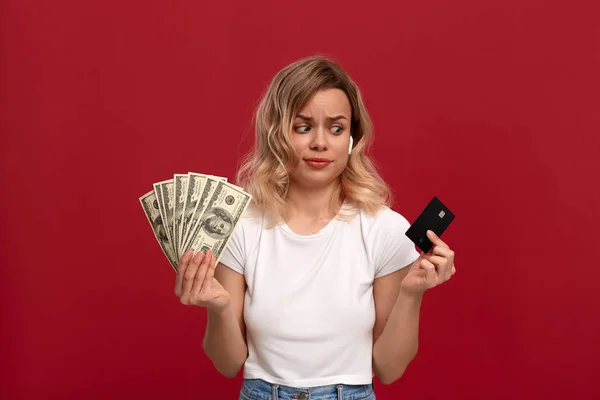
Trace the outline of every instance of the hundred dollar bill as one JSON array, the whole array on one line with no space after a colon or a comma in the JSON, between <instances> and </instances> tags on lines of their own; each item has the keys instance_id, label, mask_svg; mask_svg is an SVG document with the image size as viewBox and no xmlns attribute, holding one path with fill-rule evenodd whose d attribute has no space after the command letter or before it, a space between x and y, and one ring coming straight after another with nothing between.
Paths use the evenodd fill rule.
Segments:
<instances>
[{"instance_id":1,"label":"hundred dollar bill","mask_svg":"<svg viewBox=\"0 0 600 400\"><path fill-rule=\"evenodd\" d=\"M180 244L179 254L185 253L188 244L199 218L203 211L205 206L218 182L221 181L227 182L227 178L210 175L206 175L190 172L188 175L188 191L185 202L185 215L184 224L182 228L182 244ZM193 182L198 182L193 190L192 188Z\"/></svg>"},{"instance_id":2,"label":"hundred dollar bill","mask_svg":"<svg viewBox=\"0 0 600 400\"><path fill-rule=\"evenodd\" d=\"M207 203L215 189L218 182L221 181L217 177L205 175L204 184L195 205L188 225L186 234L184 238L184 244L181 250L182 254L189 249L189 244L191 239L194 235L198 222Z\"/></svg>"},{"instance_id":3,"label":"hundred dollar bill","mask_svg":"<svg viewBox=\"0 0 600 400\"><path fill-rule=\"evenodd\" d=\"M173 190L174 183L172 178L154 184L155 189L161 209L164 225L165 223L168 239L169 237L170 245L173 250L173 254L177 254L177 252L173 242L174 235L173 234L173 213L174 209Z\"/></svg>"},{"instance_id":4,"label":"hundred dollar bill","mask_svg":"<svg viewBox=\"0 0 600 400\"><path fill-rule=\"evenodd\" d=\"M166 236L167 242L167 246L172 247L169 236L168 235L168 230L164 224L165 220L166 222L164 211L164 207L161 202L160 200L162 196L161 195L162 191L160 186L157 182L153 184L157 204L161 218L162 223L164 227L164 235Z\"/></svg>"},{"instance_id":5,"label":"hundred dollar bill","mask_svg":"<svg viewBox=\"0 0 600 400\"><path fill-rule=\"evenodd\" d=\"M158 199L155 190L153 190L138 198L141 204L148 221L152 228L154 235L160 246L163 252L169 261L174 270L177 271L178 262L178 258L174 255L168 239L165 226L160 212Z\"/></svg>"},{"instance_id":6,"label":"hundred dollar bill","mask_svg":"<svg viewBox=\"0 0 600 400\"><path fill-rule=\"evenodd\" d=\"M179 234L180 238L179 246L178 250L179 254L183 254L184 246L194 213L197 207L198 201L201 197L203 191L208 178L208 175L189 172L187 176L187 186L184 200L183 213Z\"/></svg>"},{"instance_id":7,"label":"hundred dollar bill","mask_svg":"<svg viewBox=\"0 0 600 400\"><path fill-rule=\"evenodd\" d=\"M179 251L180 247L183 213L186 197L187 186L188 178L188 174L174 174L174 205L173 228L173 246L179 260L181 256Z\"/></svg>"},{"instance_id":8,"label":"hundred dollar bill","mask_svg":"<svg viewBox=\"0 0 600 400\"><path fill-rule=\"evenodd\" d=\"M250 203L252 196L236 186L230 184L226 182L220 181L217 185L201 216L196 230L188 245L195 253L209 250L215 254L216 260L218 263L222 253L226 246L233 231L237 225L240 218Z\"/></svg>"}]
</instances>

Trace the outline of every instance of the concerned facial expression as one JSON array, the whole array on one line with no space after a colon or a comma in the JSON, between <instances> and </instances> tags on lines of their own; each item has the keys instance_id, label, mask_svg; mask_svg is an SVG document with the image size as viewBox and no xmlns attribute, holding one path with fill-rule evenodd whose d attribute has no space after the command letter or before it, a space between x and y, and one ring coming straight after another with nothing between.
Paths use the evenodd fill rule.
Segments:
<instances>
[{"instance_id":1,"label":"concerned facial expression","mask_svg":"<svg viewBox=\"0 0 600 400\"><path fill-rule=\"evenodd\" d=\"M324 89L316 93L298 113L295 117L291 134L291 138L300 161L291 175L292 182L311 188L325 186L336 181L346 166L350 142L351 118L351 105L345 93L339 89Z\"/></svg>"}]
</instances>

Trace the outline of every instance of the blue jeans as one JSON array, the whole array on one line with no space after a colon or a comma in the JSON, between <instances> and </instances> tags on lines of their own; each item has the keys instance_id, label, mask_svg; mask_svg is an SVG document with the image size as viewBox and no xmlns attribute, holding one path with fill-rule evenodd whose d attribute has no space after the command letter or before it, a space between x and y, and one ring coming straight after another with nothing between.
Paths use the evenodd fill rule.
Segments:
<instances>
[{"instance_id":1,"label":"blue jeans","mask_svg":"<svg viewBox=\"0 0 600 400\"><path fill-rule=\"evenodd\" d=\"M373 388L373 384L361 385L347 385L341 384L315 387L311 388L295 388L276 384L272 384L260 379L245 379L242 386L239 400L376 400Z\"/></svg>"}]
</instances>

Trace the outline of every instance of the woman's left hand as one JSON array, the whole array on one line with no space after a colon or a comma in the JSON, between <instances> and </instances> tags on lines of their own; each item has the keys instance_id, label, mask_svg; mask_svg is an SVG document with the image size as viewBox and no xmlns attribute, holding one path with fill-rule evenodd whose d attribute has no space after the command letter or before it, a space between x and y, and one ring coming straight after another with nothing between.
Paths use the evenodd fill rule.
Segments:
<instances>
[{"instance_id":1,"label":"woman's left hand","mask_svg":"<svg viewBox=\"0 0 600 400\"><path fill-rule=\"evenodd\" d=\"M402 282L402 289L406 294L421 295L427 290L439 285L449 280L456 272L454 261L455 253L434 233L428 230L427 234L433 245L432 249L427 253L422 253L419 257L413 264Z\"/></svg>"}]
</instances>

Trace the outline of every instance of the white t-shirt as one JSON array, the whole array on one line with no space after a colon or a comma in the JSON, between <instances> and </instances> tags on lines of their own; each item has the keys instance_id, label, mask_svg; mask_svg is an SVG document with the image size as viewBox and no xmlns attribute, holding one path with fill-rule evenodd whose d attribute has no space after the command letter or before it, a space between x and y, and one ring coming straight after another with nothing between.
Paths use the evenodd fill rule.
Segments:
<instances>
[{"instance_id":1,"label":"white t-shirt","mask_svg":"<svg viewBox=\"0 0 600 400\"><path fill-rule=\"evenodd\" d=\"M244 366L244 379L258 379L291 387L310 387L333 384L367 384L372 382L372 335L375 319L375 313L372 287L374 279L391 273L409 265L419 256L412 242L404 235L410 224L402 215L384 206L375 216L358 210L351 220L334 219L319 232L311 235L297 235L285 223L268 229L265 219L249 211L242 217L220 259L223 264L244 275L247 286L245 297L244 310L249 355Z\"/></svg>"}]
</instances>

